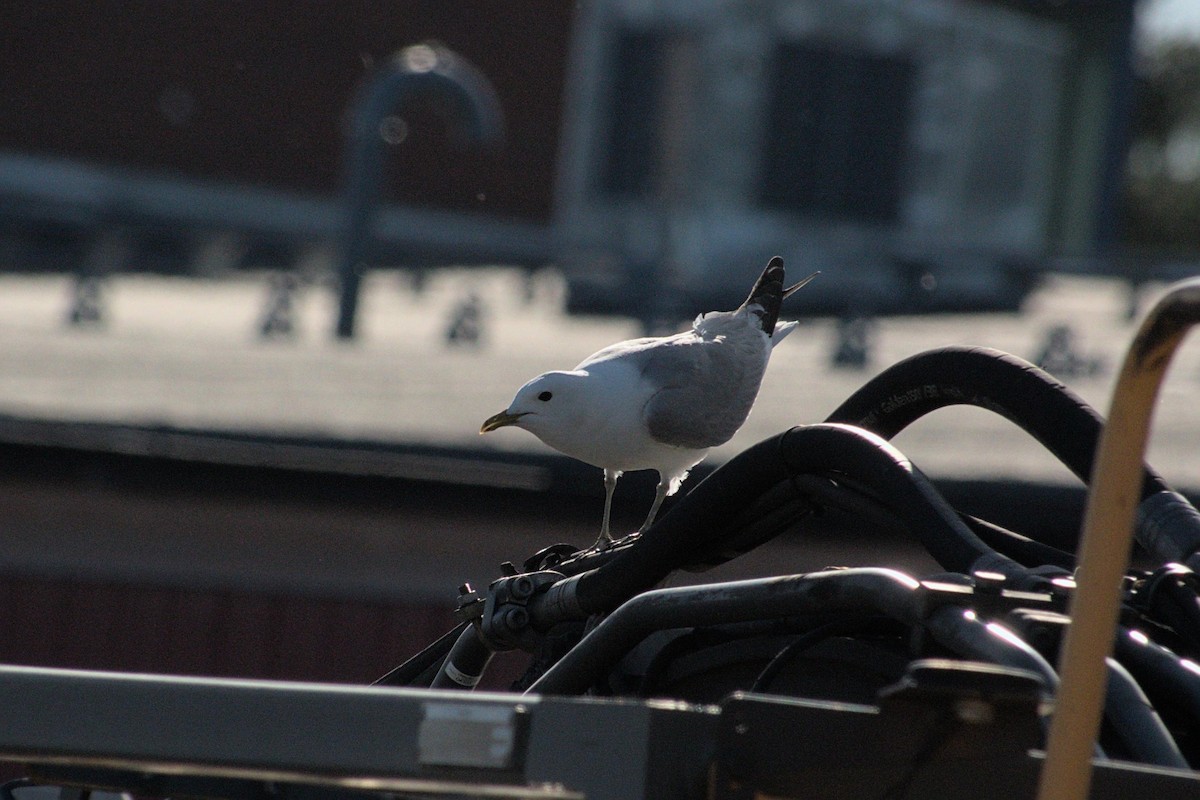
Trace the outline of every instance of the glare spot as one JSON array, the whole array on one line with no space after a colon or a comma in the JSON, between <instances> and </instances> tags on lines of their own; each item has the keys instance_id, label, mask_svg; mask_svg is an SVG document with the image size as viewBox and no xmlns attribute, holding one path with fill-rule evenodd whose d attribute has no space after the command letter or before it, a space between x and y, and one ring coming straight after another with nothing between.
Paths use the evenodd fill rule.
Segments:
<instances>
[{"instance_id":1,"label":"glare spot","mask_svg":"<svg viewBox=\"0 0 1200 800\"><path fill-rule=\"evenodd\" d=\"M428 45L413 45L403 50L401 54L402 62L405 68L412 72L422 73L432 71L438 65L438 56L436 51Z\"/></svg>"},{"instance_id":2,"label":"glare spot","mask_svg":"<svg viewBox=\"0 0 1200 800\"><path fill-rule=\"evenodd\" d=\"M937 279L932 273L926 272L920 277L920 286L924 291L931 292L937 288Z\"/></svg>"},{"instance_id":3,"label":"glare spot","mask_svg":"<svg viewBox=\"0 0 1200 800\"><path fill-rule=\"evenodd\" d=\"M1014 633L1000 624L994 622L986 624L987 630L997 637L1016 647L1025 648L1024 642Z\"/></svg>"}]
</instances>

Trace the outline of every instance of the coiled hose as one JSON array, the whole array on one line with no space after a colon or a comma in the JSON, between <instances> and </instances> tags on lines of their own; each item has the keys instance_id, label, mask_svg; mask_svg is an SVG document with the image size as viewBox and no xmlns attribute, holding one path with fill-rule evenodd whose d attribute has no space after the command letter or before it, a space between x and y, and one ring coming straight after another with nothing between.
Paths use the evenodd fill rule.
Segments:
<instances>
[{"instance_id":1,"label":"coiled hose","mask_svg":"<svg viewBox=\"0 0 1200 800\"><path fill-rule=\"evenodd\" d=\"M1091 477L1096 445L1104 422L1101 416L1072 390L1035 365L1013 355L992 348L951 346L922 352L894 364L864 384L827 417L826 421L859 426L889 440L915 421L936 410L953 405L968 405L998 413L1031 435L1085 484ZM1158 474L1146 466L1142 491L1142 499L1169 488Z\"/></svg>"},{"instance_id":2,"label":"coiled hose","mask_svg":"<svg viewBox=\"0 0 1200 800\"><path fill-rule=\"evenodd\" d=\"M546 592L532 611L541 626L611 610L631 597L649 589L700 552L718 550L729 546L727 534L742 511L778 484L797 476L821 476L828 480L847 479L870 490L919 539L933 557L949 571L969 573L981 568L1001 572L1020 585L1031 578L1024 567L989 548L959 517L920 472L896 450L876 436L861 429L843 425L823 424L794 428L752 446L711 474L639 539L600 566L557 583Z\"/></svg>"},{"instance_id":3,"label":"coiled hose","mask_svg":"<svg viewBox=\"0 0 1200 800\"><path fill-rule=\"evenodd\" d=\"M926 351L896 363L862 386L827 417L827 421L860 426L888 440L929 412L952 405L970 405L997 413L1027 432L1085 484L1090 483L1096 450L1104 420L1090 405L1051 375L1023 359L991 348L954 346ZM1144 464L1136 538L1158 561L1187 561L1200 552L1200 513L1183 497L1172 490L1158 473Z\"/></svg>"}]
</instances>

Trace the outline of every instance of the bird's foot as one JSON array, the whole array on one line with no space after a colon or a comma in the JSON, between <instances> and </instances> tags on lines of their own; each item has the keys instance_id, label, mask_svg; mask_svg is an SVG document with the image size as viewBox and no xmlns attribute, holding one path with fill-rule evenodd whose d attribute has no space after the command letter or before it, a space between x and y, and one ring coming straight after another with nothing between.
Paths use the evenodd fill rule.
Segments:
<instances>
[{"instance_id":1,"label":"bird's foot","mask_svg":"<svg viewBox=\"0 0 1200 800\"><path fill-rule=\"evenodd\" d=\"M591 547L587 548L584 552L602 552L613 546L615 540L607 532L601 534L593 544Z\"/></svg>"},{"instance_id":2,"label":"bird's foot","mask_svg":"<svg viewBox=\"0 0 1200 800\"><path fill-rule=\"evenodd\" d=\"M603 552L615 546L630 543L641 537L643 531L639 530L630 533L618 538L602 535L598 537L594 544L584 552Z\"/></svg>"}]
</instances>

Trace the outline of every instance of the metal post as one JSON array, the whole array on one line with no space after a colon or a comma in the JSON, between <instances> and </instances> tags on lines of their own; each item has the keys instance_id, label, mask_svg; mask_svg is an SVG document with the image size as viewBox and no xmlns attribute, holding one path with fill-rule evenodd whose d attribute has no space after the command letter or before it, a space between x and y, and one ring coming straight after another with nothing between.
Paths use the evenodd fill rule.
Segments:
<instances>
[{"instance_id":1,"label":"metal post","mask_svg":"<svg viewBox=\"0 0 1200 800\"><path fill-rule=\"evenodd\" d=\"M1192 279L1173 288L1145 318L1126 356L1115 388L1109 416L1100 438L1079 550L1078 585L1070 604L1071 620L1060 661L1060 685L1039 785L1039 800L1081 800L1087 796L1092 770L1091 754L1098 733L1106 684L1106 661L1113 648L1121 596L1121 585L1129 557L1135 510L1141 495L1143 461L1155 399L1170 360L1189 328L1200 321L1200 279Z\"/></svg>"},{"instance_id":2,"label":"metal post","mask_svg":"<svg viewBox=\"0 0 1200 800\"><path fill-rule=\"evenodd\" d=\"M416 96L432 97L444 108L452 130L463 143L488 144L499 142L503 136L502 116L498 100L489 82L475 67L453 52L440 46L421 44L403 49L362 87L352 109L346 144L346 165L344 191L345 225L339 253L340 306L336 331L338 338L353 338L360 283L365 262L370 255L374 215L380 191L383 156L383 143L380 127L387 116L401 109Z\"/></svg>"}]
</instances>

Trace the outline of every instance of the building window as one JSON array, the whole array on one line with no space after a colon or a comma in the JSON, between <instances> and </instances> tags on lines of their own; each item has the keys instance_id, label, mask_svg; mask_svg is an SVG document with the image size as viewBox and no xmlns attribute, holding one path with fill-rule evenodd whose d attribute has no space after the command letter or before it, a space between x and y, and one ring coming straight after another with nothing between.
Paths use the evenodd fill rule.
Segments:
<instances>
[{"instance_id":1,"label":"building window","mask_svg":"<svg viewBox=\"0 0 1200 800\"><path fill-rule=\"evenodd\" d=\"M608 127L603 141L599 177L601 191L611 196L631 199L645 197L652 193L658 172L660 114L664 74L664 52L667 38L659 32L627 31L618 34L613 51L612 80L605 107Z\"/></svg>"},{"instance_id":2,"label":"building window","mask_svg":"<svg viewBox=\"0 0 1200 800\"><path fill-rule=\"evenodd\" d=\"M871 53L825 43L789 42L777 46L769 73L771 77L763 153L760 202L767 207L798 212L808 215L881 223L895 221L900 205L902 176L915 74L914 63L903 57Z\"/></svg>"}]
</instances>

